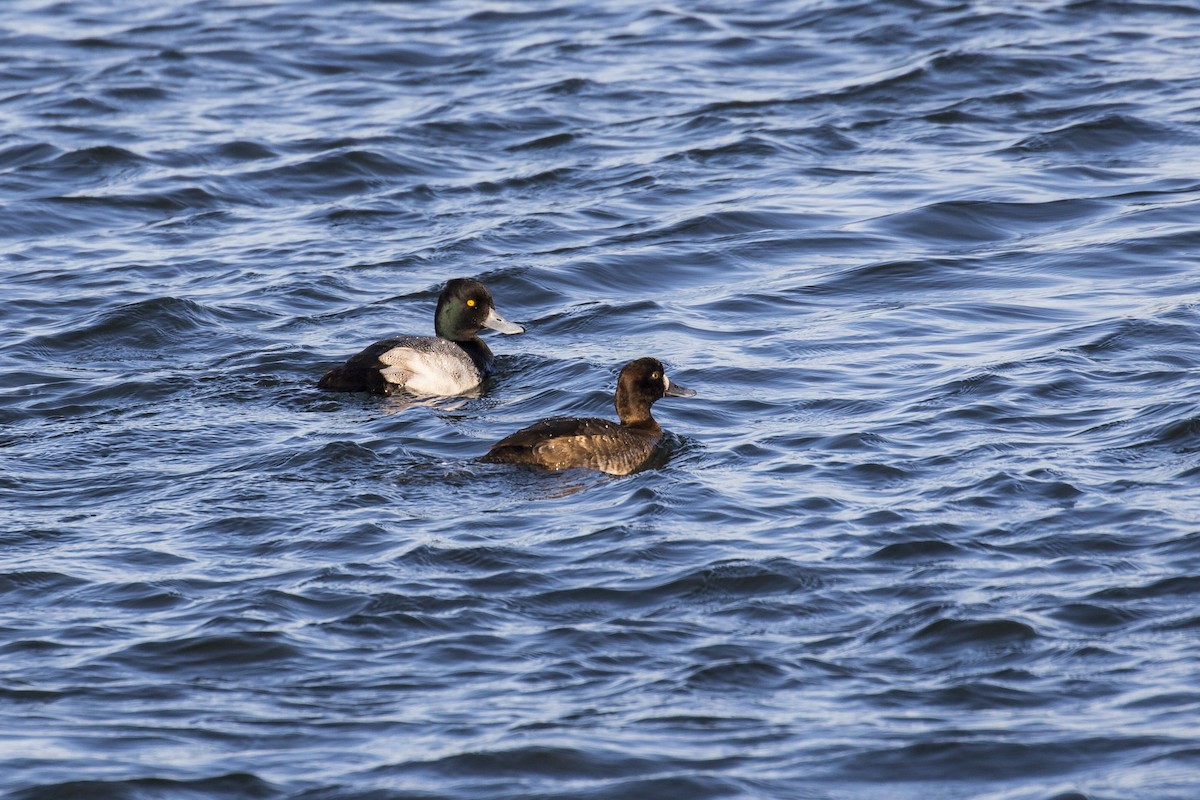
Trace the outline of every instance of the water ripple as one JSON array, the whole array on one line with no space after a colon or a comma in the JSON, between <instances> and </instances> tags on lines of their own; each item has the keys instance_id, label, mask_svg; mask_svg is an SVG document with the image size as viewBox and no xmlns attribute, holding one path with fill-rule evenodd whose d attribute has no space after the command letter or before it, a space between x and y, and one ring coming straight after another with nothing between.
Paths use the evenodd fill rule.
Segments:
<instances>
[{"instance_id":1,"label":"water ripple","mask_svg":"<svg viewBox=\"0 0 1200 800\"><path fill-rule=\"evenodd\" d=\"M21 3L0 29L0 99L10 124L0 136L0 261L6 270L0 339L0 654L5 727L0 790L17 798L718 797L921 798L1190 800L1195 795L1197 614L1200 339L1194 68L1200 14L1185 4L1136 0L995 6L925 1L630 6L624 3L247 4L192 0L171 5ZM324 394L313 380L362 345L395 333L429 333L440 285L462 274L481 278L524 336L484 335L497 356L497 373L474 394L430 400ZM629 476L509 469L476 461L499 436L547 415L611 416L618 367L651 354L698 397L656 404L666 443L656 468Z\"/></svg>"}]
</instances>

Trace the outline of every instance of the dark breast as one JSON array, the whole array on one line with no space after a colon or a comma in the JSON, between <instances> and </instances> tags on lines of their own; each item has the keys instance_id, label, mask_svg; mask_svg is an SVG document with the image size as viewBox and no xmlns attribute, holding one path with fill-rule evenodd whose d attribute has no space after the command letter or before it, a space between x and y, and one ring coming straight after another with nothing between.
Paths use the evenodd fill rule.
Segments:
<instances>
[{"instance_id":1,"label":"dark breast","mask_svg":"<svg viewBox=\"0 0 1200 800\"><path fill-rule=\"evenodd\" d=\"M643 464L653 455L661 437L661 429L626 427L605 419L559 417L540 421L505 438L492 447L482 460L495 463L511 463L537 465L549 469L589 468L620 475L628 474Z\"/></svg>"}]
</instances>

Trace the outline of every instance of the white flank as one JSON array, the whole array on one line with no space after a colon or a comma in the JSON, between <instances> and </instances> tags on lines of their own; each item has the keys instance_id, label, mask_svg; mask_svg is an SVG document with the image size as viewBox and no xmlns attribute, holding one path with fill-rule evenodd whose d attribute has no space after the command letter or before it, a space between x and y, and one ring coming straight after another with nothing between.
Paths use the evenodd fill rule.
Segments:
<instances>
[{"instance_id":1,"label":"white flank","mask_svg":"<svg viewBox=\"0 0 1200 800\"><path fill-rule=\"evenodd\" d=\"M461 394L480 384L481 377L470 358L454 345L448 344L443 347L432 347L426 351L403 347L393 348L380 356L380 360L390 366L380 371L386 380L403 387L407 391L418 394L447 396Z\"/></svg>"}]
</instances>

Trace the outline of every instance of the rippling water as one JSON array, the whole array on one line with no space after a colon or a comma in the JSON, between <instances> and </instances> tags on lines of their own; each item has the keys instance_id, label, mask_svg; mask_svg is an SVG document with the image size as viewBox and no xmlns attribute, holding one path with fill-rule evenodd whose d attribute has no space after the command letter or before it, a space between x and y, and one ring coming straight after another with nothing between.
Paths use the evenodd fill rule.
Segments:
<instances>
[{"instance_id":1,"label":"rippling water","mask_svg":"<svg viewBox=\"0 0 1200 800\"><path fill-rule=\"evenodd\" d=\"M0 790L19 800L94 798L861 798L1060 800L1200 797L1200 69L1200 11L1191 3L1121 1L585 3L17 0L0 12L0 249L4 273L0 320ZM479 396L416 403L316 391L315 378L366 343L396 332L428 333L439 285L451 276L481 277L525 336L490 338L499 372ZM616 370L638 355L659 356L698 397L655 406L672 444L667 465L628 477L540 472L474 462L498 438L544 415L610 415Z\"/></svg>"}]
</instances>

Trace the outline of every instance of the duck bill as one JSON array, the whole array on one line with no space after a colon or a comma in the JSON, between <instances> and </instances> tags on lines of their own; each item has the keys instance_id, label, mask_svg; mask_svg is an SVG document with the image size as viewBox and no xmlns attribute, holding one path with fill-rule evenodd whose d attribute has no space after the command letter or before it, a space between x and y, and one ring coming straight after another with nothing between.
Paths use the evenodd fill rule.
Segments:
<instances>
[{"instance_id":1,"label":"duck bill","mask_svg":"<svg viewBox=\"0 0 1200 800\"><path fill-rule=\"evenodd\" d=\"M508 321L499 316L492 307L483 323L484 327L497 331L504 334L519 334L524 332L524 328L517 324Z\"/></svg>"},{"instance_id":2,"label":"duck bill","mask_svg":"<svg viewBox=\"0 0 1200 800\"><path fill-rule=\"evenodd\" d=\"M674 383L664 376L666 382L666 386L664 392L664 396L673 397L695 397L697 393L693 390Z\"/></svg>"}]
</instances>

